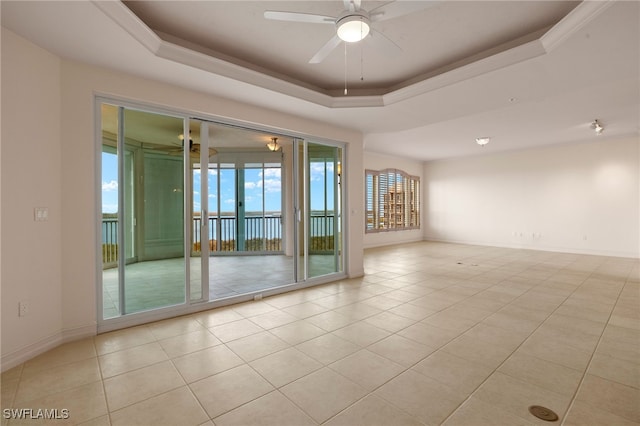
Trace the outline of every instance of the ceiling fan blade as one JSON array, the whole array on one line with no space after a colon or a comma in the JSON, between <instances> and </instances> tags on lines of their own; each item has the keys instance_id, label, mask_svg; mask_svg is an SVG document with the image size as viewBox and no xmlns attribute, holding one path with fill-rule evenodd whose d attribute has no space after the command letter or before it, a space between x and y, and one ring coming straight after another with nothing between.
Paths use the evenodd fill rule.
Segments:
<instances>
[{"instance_id":1,"label":"ceiling fan blade","mask_svg":"<svg viewBox=\"0 0 640 426\"><path fill-rule=\"evenodd\" d=\"M370 33L371 39L375 41L377 49L384 50L385 53L390 54L396 54L402 52L402 48L392 40L381 32L374 29L372 29Z\"/></svg>"},{"instance_id":2,"label":"ceiling fan blade","mask_svg":"<svg viewBox=\"0 0 640 426\"><path fill-rule=\"evenodd\" d=\"M442 2L438 0L406 1L397 1L397 0L376 8L369 11L370 20L373 22L379 22L399 17L420 11L436 5Z\"/></svg>"},{"instance_id":3,"label":"ceiling fan blade","mask_svg":"<svg viewBox=\"0 0 640 426\"><path fill-rule=\"evenodd\" d=\"M276 11L265 11L264 16L266 19L275 20L294 22L316 23L327 24L334 24L336 19L334 17L312 14L294 12Z\"/></svg>"},{"instance_id":4,"label":"ceiling fan blade","mask_svg":"<svg viewBox=\"0 0 640 426\"><path fill-rule=\"evenodd\" d=\"M334 35L314 56L310 59L309 63L315 64L320 63L343 41L336 35Z\"/></svg>"}]
</instances>

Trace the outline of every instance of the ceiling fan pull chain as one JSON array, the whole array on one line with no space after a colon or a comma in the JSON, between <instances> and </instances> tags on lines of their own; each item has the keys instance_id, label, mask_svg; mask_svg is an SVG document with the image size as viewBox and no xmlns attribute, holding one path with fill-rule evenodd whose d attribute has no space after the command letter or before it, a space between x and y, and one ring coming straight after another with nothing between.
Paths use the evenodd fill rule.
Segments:
<instances>
[{"instance_id":1,"label":"ceiling fan pull chain","mask_svg":"<svg viewBox=\"0 0 640 426\"><path fill-rule=\"evenodd\" d=\"M344 78L345 85L344 90L344 95L346 95L348 94L347 85L347 44L345 41L344 46L344 71L345 69Z\"/></svg>"},{"instance_id":2,"label":"ceiling fan pull chain","mask_svg":"<svg viewBox=\"0 0 640 426\"><path fill-rule=\"evenodd\" d=\"M363 45L364 44L360 43L360 56L361 56L360 60L361 70L360 74L361 74L360 78L361 82L364 81L363 70Z\"/></svg>"}]
</instances>

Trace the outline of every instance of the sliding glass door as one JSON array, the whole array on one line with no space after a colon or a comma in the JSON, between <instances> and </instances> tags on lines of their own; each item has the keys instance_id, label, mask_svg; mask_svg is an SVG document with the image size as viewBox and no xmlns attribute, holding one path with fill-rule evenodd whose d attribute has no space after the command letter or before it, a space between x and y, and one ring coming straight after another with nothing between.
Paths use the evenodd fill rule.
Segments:
<instances>
[{"instance_id":1,"label":"sliding glass door","mask_svg":"<svg viewBox=\"0 0 640 426\"><path fill-rule=\"evenodd\" d=\"M299 281L343 272L342 241L342 217L341 213L342 199L342 148L319 143L297 140L296 159L298 181L302 183L296 191L296 213L298 225L296 274Z\"/></svg>"},{"instance_id":2,"label":"sliding glass door","mask_svg":"<svg viewBox=\"0 0 640 426\"><path fill-rule=\"evenodd\" d=\"M106 104L101 104L102 118L102 249L103 271L103 319L185 303L185 267L184 196L185 192L183 144L179 138L183 128L184 119Z\"/></svg>"},{"instance_id":3,"label":"sliding glass door","mask_svg":"<svg viewBox=\"0 0 640 426\"><path fill-rule=\"evenodd\" d=\"M275 293L343 276L341 165L343 161L343 147L328 143L314 142L177 114L99 100L99 127L96 132L100 149L101 196L98 226L101 237L100 247L101 303L99 323L103 329L111 329L111 324L130 324L200 309L193 305L224 301L232 302Z\"/></svg>"}]
</instances>

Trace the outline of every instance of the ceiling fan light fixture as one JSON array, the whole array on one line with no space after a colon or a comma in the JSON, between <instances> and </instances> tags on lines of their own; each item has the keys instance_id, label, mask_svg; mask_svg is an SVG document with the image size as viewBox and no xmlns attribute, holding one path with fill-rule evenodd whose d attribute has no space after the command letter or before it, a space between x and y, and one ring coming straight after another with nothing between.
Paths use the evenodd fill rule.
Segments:
<instances>
[{"instance_id":1,"label":"ceiling fan light fixture","mask_svg":"<svg viewBox=\"0 0 640 426\"><path fill-rule=\"evenodd\" d=\"M604 127L599 123L597 119L591 123L591 128L595 131L597 135L601 135L604 130Z\"/></svg>"},{"instance_id":2,"label":"ceiling fan light fixture","mask_svg":"<svg viewBox=\"0 0 640 426\"><path fill-rule=\"evenodd\" d=\"M357 42L362 40L369 34L370 28L368 18L362 14L351 14L339 19L336 23L338 37L345 42Z\"/></svg>"},{"instance_id":3,"label":"ceiling fan light fixture","mask_svg":"<svg viewBox=\"0 0 640 426\"><path fill-rule=\"evenodd\" d=\"M269 150L273 152L277 151L280 147L277 142L278 137L272 137L271 140L272 141L266 144L266 145Z\"/></svg>"},{"instance_id":4,"label":"ceiling fan light fixture","mask_svg":"<svg viewBox=\"0 0 640 426\"><path fill-rule=\"evenodd\" d=\"M480 138L476 138L476 142L478 145L483 146L487 145L490 141L490 137L478 137Z\"/></svg>"}]
</instances>

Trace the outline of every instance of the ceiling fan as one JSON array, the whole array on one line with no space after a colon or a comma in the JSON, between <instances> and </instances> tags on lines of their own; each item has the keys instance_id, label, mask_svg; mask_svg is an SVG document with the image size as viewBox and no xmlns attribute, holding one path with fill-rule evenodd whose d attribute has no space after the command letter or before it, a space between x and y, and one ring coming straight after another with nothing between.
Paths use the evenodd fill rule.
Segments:
<instances>
[{"instance_id":1,"label":"ceiling fan","mask_svg":"<svg viewBox=\"0 0 640 426\"><path fill-rule=\"evenodd\" d=\"M170 146L157 146L152 149L168 152L169 155L182 155L183 151L184 144L184 135L182 134L178 136L182 143L180 146L176 145ZM201 150L200 148L200 144L194 142L190 136L189 138L189 146L190 158L195 159L199 159ZM217 150L213 148L209 148L209 158L217 154ZM189 135L192 133L189 131Z\"/></svg>"},{"instance_id":2,"label":"ceiling fan","mask_svg":"<svg viewBox=\"0 0 640 426\"><path fill-rule=\"evenodd\" d=\"M282 11L264 11L264 18L274 20L320 24L333 24L336 28L336 33L308 62L313 64L320 63L343 41L351 43L360 41L369 35L376 38L384 43L388 49L401 50L399 46L383 34L372 27L373 23L379 22L407 15L427 8L439 2L426 0L418 1L392 1L368 11L361 7L361 0L343 0L345 10L336 17L322 15Z\"/></svg>"}]
</instances>

